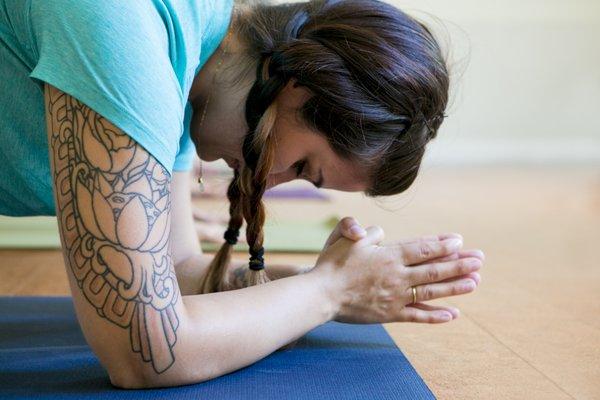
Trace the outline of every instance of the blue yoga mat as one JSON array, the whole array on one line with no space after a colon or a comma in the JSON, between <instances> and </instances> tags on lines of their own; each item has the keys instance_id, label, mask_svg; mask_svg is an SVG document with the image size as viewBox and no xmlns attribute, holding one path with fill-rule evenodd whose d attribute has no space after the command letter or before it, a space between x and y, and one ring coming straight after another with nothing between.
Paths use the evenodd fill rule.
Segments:
<instances>
[{"instance_id":1,"label":"blue yoga mat","mask_svg":"<svg viewBox=\"0 0 600 400\"><path fill-rule=\"evenodd\" d=\"M86 343L76 320L71 297L0 297L0 399L26 398L51 399L241 399L435 399L432 393L380 324L358 325L329 322L309 332L291 349L278 351L248 367L206 382L171 388L143 390L120 390L111 385L107 375Z\"/></svg>"}]
</instances>

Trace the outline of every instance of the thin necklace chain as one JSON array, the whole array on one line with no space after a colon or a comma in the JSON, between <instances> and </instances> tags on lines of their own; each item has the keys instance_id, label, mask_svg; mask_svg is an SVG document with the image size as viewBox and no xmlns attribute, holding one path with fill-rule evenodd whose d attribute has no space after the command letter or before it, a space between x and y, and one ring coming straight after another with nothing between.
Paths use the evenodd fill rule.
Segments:
<instances>
[{"instance_id":1,"label":"thin necklace chain","mask_svg":"<svg viewBox=\"0 0 600 400\"><path fill-rule=\"evenodd\" d=\"M214 73L210 91L207 97L203 110L199 125L197 129L200 130L203 124L206 115L207 109L213 93L215 84L215 81L226 54L226 46L224 45L221 52L221 56ZM202 177L203 174L202 169L202 160L200 160L200 168L198 182L200 186L200 191L204 192L204 183ZM227 36L223 42L225 42L229 36L230 32L227 35Z\"/></svg>"}]
</instances>

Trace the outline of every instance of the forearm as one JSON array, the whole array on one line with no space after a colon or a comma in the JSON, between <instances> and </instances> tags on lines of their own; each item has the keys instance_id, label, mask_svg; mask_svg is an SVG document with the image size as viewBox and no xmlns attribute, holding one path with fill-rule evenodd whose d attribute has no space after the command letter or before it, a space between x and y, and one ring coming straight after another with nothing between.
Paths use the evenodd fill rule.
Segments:
<instances>
[{"instance_id":1,"label":"forearm","mask_svg":"<svg viewBox=\"0 0 600 400\"><path fill-rule=\"evenodd\" d=\"M200 253L197 253L174 265L174 267L181 294L182 296L198 294L202 279L213 256Z\"/></svg>"},{"instance_id":2,"label":"forearm","mask_svg":"<svg viewBox=\"0 0 600 400\"><path fill-rule=\"evenodd\" d=\"M198 294L198 290L202 279L214 255L201 254L194 254L194 255L175 265L175 270L180 289L182 295L191 295ZM270 280L275 280L296 275L310 271L314 267L311 265L302 266L291 264L271 264L266 267L267 274ZM232 260L228 269L229 281L233 287L238 288L245 287L244 281L245 273L248 268L248 262L240 260Z\"/></svg>"},{"instance_id":3,"label":"forearm","mask_svg":"<svg viewBox=\"0 0 600 400\"><path fill-rule=\"evenodd\" d=\"M242 289L209 294L184 296L183 301L186 312L175 349L177 360L173 368L144 382L146 387L180 385L207 380L247 366L259 360L314 328L333 318L336 307L330 297L325 284L317 274L308 273Z\"/></svg>"}]
</instances>

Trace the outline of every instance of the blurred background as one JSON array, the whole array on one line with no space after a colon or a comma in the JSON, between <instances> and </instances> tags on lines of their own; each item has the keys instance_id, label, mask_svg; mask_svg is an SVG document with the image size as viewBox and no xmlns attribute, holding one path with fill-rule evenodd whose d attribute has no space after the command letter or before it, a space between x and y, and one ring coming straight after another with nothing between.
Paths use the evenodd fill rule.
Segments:
<instances>
[{"instance_id":1,"label":"blurred background","mask_svg":"<svg viewBox=\"0 0 600 400\"><path fill-rule=\"evenodd\" d=\"M386 242L444 232L461 232L467 249L480 248L486 255L481 282L475 293L430 302L458 306L462 315L456 320L442 325L386 324L387 330L438 398L458 399L600 399L600 259L596 253L600 235L600 0L524 0L486 1L464 0L389 1L429 25L445 50L452 75L450 105L438 136L429 146L419 177L407 192L386 199L370 199L361 194L312 189L306 182L293 182L277 188L266 197L269 222L286 228L287 243L269 242L267 262L313 264L332 219L353 215L365 226L379 224L386 233ZM0 293L16 295L69 295L62 255L57 249L40 251L0 250L1 275L14 278L9 282L0 280ZM220 242L229 205L221 195L231 176L224 163L205 164L207 192L194 194L199 229L210 253L209 238ZM5 241L15 236L15 227L0 232ZM306 244L307 249L290 249L290 242ZM297 225L308 220L315 221L311 227ZM24 233L30 238L35 227L31 226ZM245 259L247 254L242 250L235 257Z\"/></svg>"},{"instance_id":2,"label":"blurred background","mask_svg":"<svg viewBox=\"0 0 600 400\"><path fill-rule=\"evenodd\" d=\"M450 1L397 1L391 2L414 16L430 23L448 52L450 68L454 76L453 97L448 112L449 116L427 158L434 164L472 164L476 163L533 164L571 164L592 163L596 165L600 162L600 119L596 117L600 104L600 48L598 41L600 34L600 2L593 0L551 1L486 1L462 0Z\"/></svg>"},{"instance_id":3,"label":"blurred background","mask_svg":"<svg viewBox=\"0 0 600 400\"><path fill-rule=\"evenodd\" d=\"M443 327L392 324L387 328L439 398L557 398L600 399L600 262L595 252L600 241L600 42L600 2L594 0L556 1L528 1L423 0L391 2L431 26L447 51L453 79L449 115L429 149L420 176L409 192L393 200L394 217L378 219L390 237L448 230L463 233L466 248L481 248L487 254L479 287L474 293L440 302L460 307L462 317Z\"/></svg>"}]
</instances>

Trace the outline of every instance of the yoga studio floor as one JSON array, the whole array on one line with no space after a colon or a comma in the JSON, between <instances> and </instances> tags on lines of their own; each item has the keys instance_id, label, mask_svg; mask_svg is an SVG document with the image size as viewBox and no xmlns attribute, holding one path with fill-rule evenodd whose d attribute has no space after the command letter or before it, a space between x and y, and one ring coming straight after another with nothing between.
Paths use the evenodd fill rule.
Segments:
<instances>
[{"instance_id":1,"label":"yoga studio floor","mask_svg":"<svg viewBox=\"0 0 600 400\"><path fill-rule=\"evenodd\" d=\"M426 168L411 191L393 201L374 202L355 194L332 193L333 202L269 200L270 218L302 218L306 216L355 215L363 224L380 224L386 232L386 241L431 233L454 231L464 234L466 248L483 248L487 258L482 272L482 281L476 293L432 302L456 306L462 311L459 318L447 324L425 325L402 323L386 324L387 330L437 397L441 399L599 399L600 394L600 258L597 253L600 240L600 170L591 167L517 168ZM0 295L68 295L69 291L62 257L58 251L6 251L0 251ZM316 259L315 255L277 255L269 255L270 261L308 263ZM226 212L225 203L202 200L200 206Z\"/></svg>"}]
</instances>

